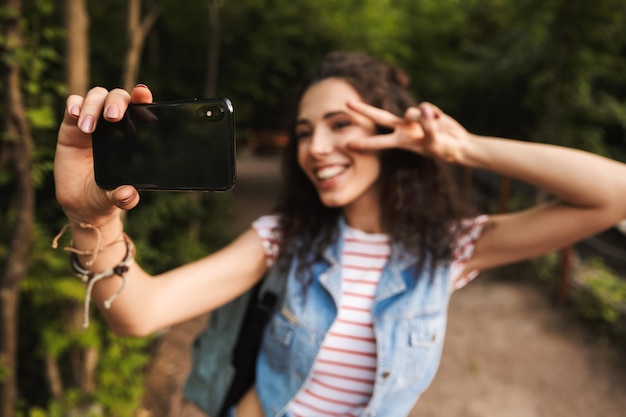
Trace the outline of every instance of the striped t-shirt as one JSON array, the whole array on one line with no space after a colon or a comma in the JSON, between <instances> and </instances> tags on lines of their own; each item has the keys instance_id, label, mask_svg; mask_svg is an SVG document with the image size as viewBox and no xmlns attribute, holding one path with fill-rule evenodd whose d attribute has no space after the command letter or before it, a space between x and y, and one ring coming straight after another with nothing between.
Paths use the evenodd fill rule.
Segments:
<instances>
[{"instance_id":1,"label":"striped t-shirt","mask_svg":"<svg viewBox=\"0 0 626 417\"><path fill-rule=\"evenodd\" d=\"M376 342L374 334L372 310L375 292L385 264L390 256L391 248L389 236L385 234L369 234L347 226L342 247L341 292L337 317L329 330L313 365L310 377L288 405L288 414L293 417L316 416L356 416L361 414L372 396L376 372ZM477 275L471 273L469 277L458 277L465 263L469 258L486 217L473 219L474 225L459 236L459 243L452 265L453 279L451 284L454 290L460 288ZM277 229L278 216L263 216L253 223L253 227L262 239L269 267L279 253L280 235Z\"/></svg>"}]
</instances>

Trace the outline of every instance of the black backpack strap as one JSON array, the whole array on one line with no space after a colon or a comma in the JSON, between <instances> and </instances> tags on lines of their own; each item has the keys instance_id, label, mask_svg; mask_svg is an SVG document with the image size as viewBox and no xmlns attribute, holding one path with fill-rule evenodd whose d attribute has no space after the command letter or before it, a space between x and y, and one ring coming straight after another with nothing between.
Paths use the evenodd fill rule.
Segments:
<instances>
[{"instance_id":1,"label":"black backpack strap","mask_svg":"<svg viewBox=\"0 0 626 417\"><path fill-rule=\"evenodd\" d=\"M285 290L285 281L287 277L273 268L262 281L253 288L240 329L237 340L233 348L231 363L235 371L233 379L217 417L225 417L229 408L238 403L245 393L254 385L256 377L256 363L265 326L273 313L279 306L279 300L282 300Z\"/></svg>"},{"instance_id":2,"label":"black backpack strap","mask_svg":"<svg viewBox=\"0 0 626 417\"><path fill-rule=\"evenodd\" d=\"M254 299L252 291L248 291L234 300L211 313L206 327L195 339L192 346L192 365L184 387L184 397L193 402L206 413L211 416L217 416L236 374L236 369L231 363L232 350L239 336L239 330L244 320L247 305Z\"/></svg>"},{"instance_id":3,"label":"black backpack strap","mask_svg":"<svg viewBox=\"0 0 626 417\"><path fill-rule=\"evenodd\" d=\"M284 297L287 275L276 268L272 268L265 277L250 290L234 300L211 313L207 327L196 338L192 347L192 366L184 387L184 397L195 404L210 416L223 417L231 406L239 402L242 397L254 384L257 359L265 326L274 311L278 308Z\"/></svg>"}]
</instances>

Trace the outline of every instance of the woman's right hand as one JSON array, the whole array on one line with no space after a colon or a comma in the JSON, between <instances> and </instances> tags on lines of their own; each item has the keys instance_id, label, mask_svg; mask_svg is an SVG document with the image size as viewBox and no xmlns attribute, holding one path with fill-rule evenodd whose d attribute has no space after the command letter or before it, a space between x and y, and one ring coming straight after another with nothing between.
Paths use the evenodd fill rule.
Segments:
<instances>
[{"instance_id":1,"label":"woman's right hand","mask_svg":"<svg viewBox=\"0 0 626 417\"><path fill-rule=\"evenodd\" d=\"M74 95L68 97L63 121L59 130L54 165L54 175L57 199L72 222L82 222L96 225L104 223L119 215L119 209L129 210L136 206L139 200L139 194L133 186L122 186L110 191L99 188L95 182L94 175L91 135L101 115L111 122L120 121L129 103L152 103L152 93L146 86L138 85L129 93L121 89L107 90L101 87L92 88L85 97Z\"/></svg>"},{"instance_id":2,"label":"woman's right hand","mask_svg":"<svg viewBox=\"0 0 626 417\"><path fill-rule=\"evenodd\" d=\"M453 163L460 163L472 136L463 126L436 106L430 103L422 103L417 106L408 108L403 117L397 116L386 110L380 109L360 101L348 102L350 108L371 119L376 125L388 128L392 132L351 141L349 145L352 149L366 151L397 148Z\"/></svg>"}]
</instances>

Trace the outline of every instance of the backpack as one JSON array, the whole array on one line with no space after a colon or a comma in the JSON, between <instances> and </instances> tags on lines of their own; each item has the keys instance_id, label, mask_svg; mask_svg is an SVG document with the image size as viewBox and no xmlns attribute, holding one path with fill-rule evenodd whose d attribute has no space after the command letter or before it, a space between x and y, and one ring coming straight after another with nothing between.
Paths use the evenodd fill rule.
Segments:
<instances>
[{"instance_id":1,"label":"backpack","mask_svg":"<svg viewBox=\"0 0 626 417\"><path fill-rule=\"evenodd\" d=\"M231 406L237 404L242 397L254 384L257 358L265 325L283 298L286 276L280 273L277 268L273 268L264 278L251 289L237 298L212 312L206 327L195 339L192 346L192 365L184 387L184 397L194 403L211 417L224 417Z\"/></svg>"}]
</instances>

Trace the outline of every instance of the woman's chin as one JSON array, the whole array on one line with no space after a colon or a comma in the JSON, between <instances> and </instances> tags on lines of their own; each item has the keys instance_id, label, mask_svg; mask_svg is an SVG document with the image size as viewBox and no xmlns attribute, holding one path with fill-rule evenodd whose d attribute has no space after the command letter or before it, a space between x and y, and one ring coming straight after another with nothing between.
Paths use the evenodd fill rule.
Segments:
<instances>
[{"instance_id":1,"label":"woman's chin","mask_svg":"<svg viewBox=\"0 0 626 417\"><path fill-rule=\"evenodd\" d=\"M342 207L346 205L346 202L342 199L332 196L326 196L320 195L320 199L323 205L329 208L338 208Z\"/></svg>"}]
</instances>

